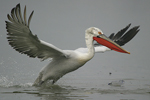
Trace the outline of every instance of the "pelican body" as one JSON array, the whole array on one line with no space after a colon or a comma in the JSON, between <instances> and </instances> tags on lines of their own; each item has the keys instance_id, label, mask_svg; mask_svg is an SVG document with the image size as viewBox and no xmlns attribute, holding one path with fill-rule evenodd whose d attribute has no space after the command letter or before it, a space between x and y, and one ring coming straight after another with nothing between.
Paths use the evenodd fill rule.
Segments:
<instances>
[{"instance_id":1,"label":"pelican body","mask_svg":"<svg viewBox=\"0 0 150 100\"><path fill-rule=\"evenodd\" d=\"M116 34L112 33L109 37L105 36L101 30L95 27L91 27L86 30L85 33L85 40L87 48L79 48L75 50L62 50L51 44L39 39L37 35L33 35L29 27L30 23L33 14L33 10L29 17L28 21L27 23L26 16L26 5L24 9L24 13L23 18L21 12L20 4L16 5L11 11L11 16L8 14L7 16L9 20L10 21L6 21L6 28L8 33L8 37L7 38L9 43L14 49L20 53L25 54L30 57L35 58L40 58L42 61L47 59L50 58L52 59L50 63L40 71L39 75L35 81L33 85L36 86L40 86L48 80L52 80L52 85L64 75L68 73L76 70L82 66L88 61L93 58L95 53L97 53L114 50L119 52L131 54L127 51L125 50L120 46L122 46L128 42L137 34L139 30L139 26L136 26L131 29L127 32L126 32L128 28L129 28L131 24L130 24L121 30ZM97 43L93 45L93 41L97 41Z\"/></svg>"}]
</instances>

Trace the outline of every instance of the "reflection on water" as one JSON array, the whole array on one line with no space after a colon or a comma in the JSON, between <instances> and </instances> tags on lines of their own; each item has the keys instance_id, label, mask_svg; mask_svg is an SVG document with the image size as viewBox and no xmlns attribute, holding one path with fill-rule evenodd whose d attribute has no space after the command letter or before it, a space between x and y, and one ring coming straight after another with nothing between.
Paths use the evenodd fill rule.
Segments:
<instances>
[{"instance_id":1,"label":"reflection on water","mask_svg":"<svg viewBox=\"0 0 150 100\"><path fill-rule=\"evenodd\" d=\"M150 93L150 88L146 88L140 89L142 88L132 89L128 89L122 86L118 87L111 87L107 89L93 88L88 89L86 88L79 88L70 86L56 85L48 85L40 87L34 87L33 88L32 83L29 83L17 85L7 84L7 82L10 83L7 79L3 77L0 81L0 95L10 95L8 96L15 94L16 97L18 94L18 98L21 95L32 95L34 97L39 99L42 98L42 100L52 100L56 99L61 100L79 100L94 98L91 96L97 94L98 96L101 95L101 96L110 94L111 95L129 95L131 94L136 95L140 94L141 95L149 95ZM150 87L149 84L148 87ZM107 86L109 87L108 84ZM13 100L15 100L14 98ZM128 100L127 98L126 100ZM135 100L134 98L133 100Z\"/></svg>"}]
</instances>

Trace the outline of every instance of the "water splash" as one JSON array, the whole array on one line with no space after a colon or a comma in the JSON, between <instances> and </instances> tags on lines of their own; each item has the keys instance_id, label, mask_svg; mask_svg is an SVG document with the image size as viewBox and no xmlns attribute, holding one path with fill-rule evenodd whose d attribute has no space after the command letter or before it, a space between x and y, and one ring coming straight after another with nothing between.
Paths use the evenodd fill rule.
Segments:
<instances>
[{"instance_id":1,"label":"water splash","mask_svg":"<svg viewBox=\"0 0 150 100\"><path fill-rule=\"evenodd\" d=\"M1 76L0 79L0 87L8 87L13 86L13 81L9 81L7 77L5 77Z\"/></svg>"},{"instance_id":2,"label":"water splash","mask_svg":"<svg viewBox=\"0 0 150 100\"><path fill-rule=\"evenodd\" d=\"M2 76L0 78L0 87L8 87L6 88L13 87L31 87L33 83L29 83L21 84L15 84L14 81L14 77L11 81L6 75L6 77Z\"/></svg>"},{"instance_id":3,"label":"water splash","mask_svg":"<svg viewBox=\"0 0 150 100\"><path fill-rule=\"evenodd\" d=\"M112 83L108 83L108 85L113 86L121 86L126 82L123 80L117 80L115 81L110 82Z\"/></svg>"}]
</instances>

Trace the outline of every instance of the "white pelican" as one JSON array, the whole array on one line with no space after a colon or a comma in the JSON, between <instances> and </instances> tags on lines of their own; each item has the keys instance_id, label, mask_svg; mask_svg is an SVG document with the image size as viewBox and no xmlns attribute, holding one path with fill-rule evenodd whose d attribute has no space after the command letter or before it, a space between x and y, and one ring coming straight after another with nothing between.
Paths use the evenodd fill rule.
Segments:
<instances>
[{"instance_id":1,"label":"white pelican","mask_svg":"<svg viewBox=\"0 0 150 100\"><path fill-rule=\"evenodd\" d=\"M112 33L109 37L109 38L105 36L101 30L95 27L88 28L85 32L85 39L87 48L79 48L75 50L62 50L51 44L39 39L37 35L33 35L29 27L30 22L33 14L33 10L29 18L27 23L26 18L26 7L25 5L24 12L24 17L22 17L21 11L20 4L19 4L11 10L11 16L8 14L7 16L10 22L6 21L6 28L8 33L8 37L7 38L10 45L17 51L30 57L36 58L36 57L41 59L44 60L50 58L52 59L50 63L40 71L39 75L35 81L33 85L35 86L39 86L46 82L48 80L52 80L53 84L64 75L77 69L84 65L86 62L93 58L95 52L103 52L111 50L114 50L119 52L128 53L129 55L129 52L125 50L121 47L119 46L122 46L129 41L136 35L139 30L139 26L136 26L131 29L127 32L126 33L127 30L130 26L130 24L116 34ZM94 45L93 42L95 39L98 43ZM98 45L101 44L103 45Z\"/></svg>"}]
</instances>

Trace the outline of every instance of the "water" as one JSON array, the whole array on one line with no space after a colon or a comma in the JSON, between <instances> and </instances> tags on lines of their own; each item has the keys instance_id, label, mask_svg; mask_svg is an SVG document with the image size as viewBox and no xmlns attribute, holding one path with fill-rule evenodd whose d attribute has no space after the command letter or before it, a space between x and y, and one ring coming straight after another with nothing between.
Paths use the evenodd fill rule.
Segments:
<instances>
[{"instance_id":1,"label":"water","mask_svg":"<svg viewBox=\"0 0 150 100\"><path fill-rule=\"evenodd\" d=\"M110 89L103 90L94 88L88 90L84 88L75 88L71 87L55 85L45 89L43 87L42 89L40 88L28 87L28 88L16 86L5 89L3 87L3 92L1 92L1 100L7 100L13 98L13 100L21 98L21 100L25 99L29 99L29 100L33 99L40 100L42 97L42 100L51 100L55 99L59 100L76 100L89 99L93 99L95 100L99 98L99 99L104 98L102 99L112 98L112 100L119 100L124 99L131 100L140 100L141 98L140 99L141 95L144 100L149 100L148 97L149 97L149 93L143 93L147 91L139 89L135 90L128 90L118 89L114 90ZM139 92L136 92L137 91Z\"/></svg>"},{"instance_id":2,"label":"water","mask_svg":"<svg viewBox=\"0 0 150 100\"><path fill-rule=\"evenodd\" d=\"M68 86L59 85L55 85L47 87L39 87L41 88L33 87L28 84L23 84L25 85L20 85L5 87L0 87L0 94L1 100L26 100L24 99L32 100L30 99L37 100L55 100L53 99L60 100L76 100L91 99L95 100L100 99L105 100L103 99L121 100L141 100L142 98L145 100L149 100L150 94L150 89L148 88L141 88L133 89L128 89L124 87L110 87L106 89L96 88L86 89L88 88L80 88ZM148 85L147 87L149 87Z\"/></svg>"},{"instance_id":3,"label":"water","mask_svg":"<svg viewBox=\"0 0 150 100\"><path fill-rule=\"evenodd\" d=\"M24 83L15 85L14 86L13 81L9 81L6 77L0 77L0 100L45 100L89 100L93 99L92 100L117 100L149 100L150 96L150 84L142 84L144 83L148 83L149 81L150 80L142 79L124 79L125 81L124 85L120 86L109 86L107 83L113 79L104 79L100 80L103 82L99 82L98 79L93 79L85 77L83 77L89 80L84 81L82 80L83 76L81 79L77 79L76 83L71 82L65 83L58 82L57 85L48 85L40 87L34 87L33 88L32 83ZM139 81L141 81L141 84L139 84ZM75 77L72 79L76 79ZM94 82L92 83L89 82Z\"/></svg>"}]
</instances>

